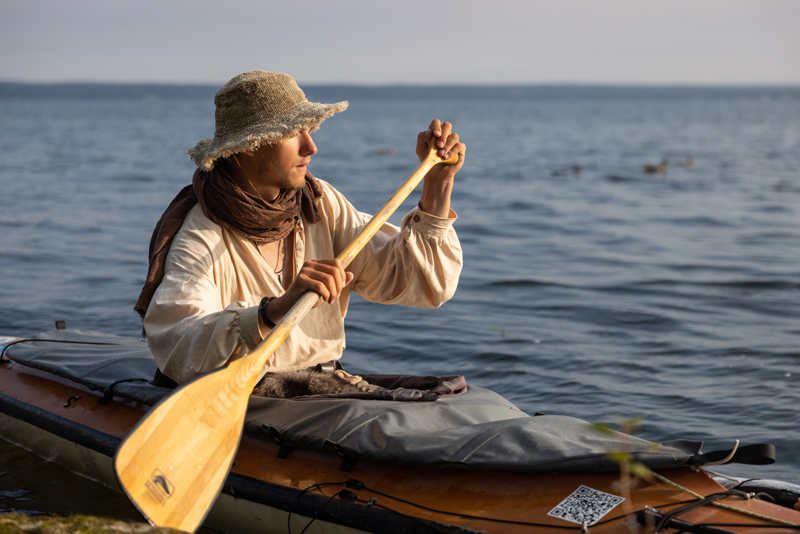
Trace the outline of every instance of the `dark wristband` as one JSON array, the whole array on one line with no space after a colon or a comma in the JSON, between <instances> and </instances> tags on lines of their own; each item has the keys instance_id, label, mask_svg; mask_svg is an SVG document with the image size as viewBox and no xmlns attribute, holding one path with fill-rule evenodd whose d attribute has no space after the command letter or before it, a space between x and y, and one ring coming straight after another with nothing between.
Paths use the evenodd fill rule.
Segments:
<instances>
[{"instance_id":1,"label":"dark wristband","mask_svg":"<svg viewBox=\"0 0 800 534\"><path fill-rule=\"evenodd\" d=\"M267 313L267 309L270 301L277 297L264 297L261 301L259 305L258 311L261 318L264 323L267 327L271 329L275 328L276 324L268 317Z\"/></svg>"}]
</instances>

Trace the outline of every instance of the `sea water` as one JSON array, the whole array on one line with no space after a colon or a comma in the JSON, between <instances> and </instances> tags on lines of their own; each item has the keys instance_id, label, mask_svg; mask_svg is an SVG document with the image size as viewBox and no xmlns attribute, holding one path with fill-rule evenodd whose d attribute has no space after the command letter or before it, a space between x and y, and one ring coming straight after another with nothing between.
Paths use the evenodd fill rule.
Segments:
<instances>
[{"instance_id":1,"label":"sea water","mask_svg":"<svg viewBox=\"0 0 800 534\"><path fill-rule=\"evenodd\" d=\"M434 118L451 121L467 146L466 164L457 177L453 200L465 263L457 294L438 310L374 305L355 297L346 320L348 348L343 360L349 371L362 372L465 375L469 383L496 390L524 410L608 422L641 418L637 436L660 442L684 438L705 441L704 451L766 441L777 446L778 463L765 467L729 466L717 469L728 474L775 478L800 484L800 88L554 87L310 87L305 90L311 101L350 101L349 110L326 121L313 137L319 148L309 170L341 190L360 211L377 210L416 166L415 137ZM194 168L185 151L214 133L213 88L48 88L39 92L17 87L0 97L0 335L24 336L51 329L57 319L70 327L138 337L142 326L133 308L147 269L147 252L152 228L169 201L191 178ZM91 511L88 503L108 496L90 485L13 447L0 444L0 510ZM667 174L646 174L642 166L659 164L664 157L670 161ZM100 512L121 515L132 513L120 495L119 508ZM399 212L409 209L419 196L416 192ZM64 502L63 494L87 495Z\"/></svg>"}]
</instances>

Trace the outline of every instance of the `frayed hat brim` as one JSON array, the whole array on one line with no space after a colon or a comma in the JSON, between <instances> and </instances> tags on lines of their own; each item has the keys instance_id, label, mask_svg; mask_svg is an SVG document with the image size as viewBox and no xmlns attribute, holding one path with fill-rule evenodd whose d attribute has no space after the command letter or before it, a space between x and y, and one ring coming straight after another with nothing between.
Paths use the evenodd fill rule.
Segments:
<instances>
[{"instance_id":1,"label":"frayed hat brim","mask_svg":"<svg viewBox=\"0 0 800 534\"><path fill-rule=\"evenodd\" d=\"M325 104L308 102L294 110L289 114L274 120L253 125L225 138L217 137L202 140L193 148L187 152L195 164L204 170L209 171L213 169L215 161L220 158L226 158L234 154L247 150L257 150L262 144L272 144L281 140L293 137L303 130L315 131L323 121L335 114L344 111L350 104L346 101L333 104Z\"/></svg>"}]
</instances>

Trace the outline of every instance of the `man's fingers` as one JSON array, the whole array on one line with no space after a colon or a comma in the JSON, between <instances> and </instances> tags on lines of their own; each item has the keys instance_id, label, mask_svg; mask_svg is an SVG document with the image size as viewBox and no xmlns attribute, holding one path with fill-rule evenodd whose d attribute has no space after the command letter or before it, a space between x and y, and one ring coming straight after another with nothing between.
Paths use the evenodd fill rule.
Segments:
<instances>
[{"instance_id":1,"label":"man's fingers","mask_svg":"<svg viewBox=\"0 0 800 534\"><path fill-rule=\"evenodd\" d=\"M465 144L461 143L458 143L451 148L453 149L448 150L447 154L446 154L445 158L449 159L453 154L457 154L462 162L465 156L466 148Z\"/></svg>"},{"instance_id":2,"label":"man's fingers","mask_svg":"<svg viewBox=\"0 0 800 534\"><path fill-rule=\"evenodd\" d=\"M338 287L337 298L343 289L348 283L347 278L347 274L344 270L344 268L340 260L337 258L333 260L336 271L337 276L337 280L339 281Z\"/></svg>"},{"instance_id":3,"label":"man's fingers","mask_svg":"<svg viewBox=\"0 0 800 534\"><path fill-rule=\"evenodd\" d=\"M452 127L449 122L441 123L438 119L434 119L431 123L428 129L418 135L417 153L422 159L422 151L427 150L429 142L433 137L437 138L434 145L439 149L445 148L445 141L450 134Z\"/></svg>"},{"instance_id":4,"label":"man's fingers","mask_svg":"<svg viewBox=\"0 0 800 534\"><path fill-rule=\"evenodd\" d=\"M466 147L460 140L459 135L452 131L452 124L448 122L442 122L438 119L434 119L427 130L418 134L418 142L416 148L416 152L421 162L428 153L428 145L431 139L435 139L436 152L439 157L445 160L451 158L454 154L458 154L459 162L454 165L450 166L448 172L454 175L460 168L464 160Z\"/></svg>"},{"instance_id":5,"label":"man's fingers","mask_svg":"<svg viewBox=\"0 0 800 534\"><path fill-rule=\"evenodd\" d=\"M306 289L310 290L318 294L323 301L328 302L330 301L331 293L329 287L319 276L314 276L312 275L308 277Z\"/></svg>"},{"instance_id":6,"label":"man's fingers","mask_svg":"<svg viewBox=\"0 0 800 534\"><path fill-rule=\"evenodd\" d=\"M428 152L428 145L430 140L433 136L433 131L430 127L429 129L419 133L418 136L418 141L416 146L415 151L421 162L425 158Z\"/></svg>"},{"instance_id":7,"label":"man's fingers","mask_svg":"<svg viewBox=\"0 0 800 534\"><path fill-rule=\"evenodd\" d=\"M317 292L326 302L331 303L340 295L344 287L352 278L352 272L348 281L347 273L343 269L340 260L337 259L333 260L320 260L306 263L302 270L302 275L306 282L306 289Z\"/></svg>"},{"instance_id":8,"label":"man's fingers","mask_svg":"<svg viewBox=\"0 0 800 534\"><path fill-rule=\"evenodd\" d=\"M447 158L453 153L457 152L459 143L459 136L455 133L451 133L442 144L442 148L439 150L440 156Z\"/></svg>"},{"instance_id":9,"label":"man's fingers","mask_svg":"<svg viewBox=\"0 0 800 534\"><path fill-rule=\"evenodd\" d=\"M324 292L317 291L323 298L326 302L331 303L338 297L341 292L341 280L337 273L327 273L318 271L314 271L311 275L314 280L318 285L317 287L321 287Z\"/></svg>"},{"instance_id":10,"label":"man's fingers","mask_svg":"<svg viewBox=\"0 0 800 534\"><path fill-rule=\"evenodd\" d=\"M430 140L433 135L433 132L430 128L418 134L418 143L427 147Z\"/></svg>"},{"instance_id":11,"label":"man's fingers","mask_svg":"<svg viewBox=\"0 0 800 534\"><path fill-rule=\"evenodd\" d=\"M445 153L441 151L445 148L447 138L449 137L451 130L451 123L446 122L441 125L441 127L437 136L436 146L439 150L439 154L442 155Z\"/></svg>"}]
</instances>

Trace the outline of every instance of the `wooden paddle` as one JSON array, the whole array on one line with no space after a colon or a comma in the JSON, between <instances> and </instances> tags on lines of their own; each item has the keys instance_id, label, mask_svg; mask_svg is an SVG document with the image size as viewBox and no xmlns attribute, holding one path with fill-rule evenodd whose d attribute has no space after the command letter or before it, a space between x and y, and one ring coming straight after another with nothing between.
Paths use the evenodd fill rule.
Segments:
<instances>
[{"instance_id":1,"label":"wooden paddle","mask_svg":"<svg viewBox=\"0 0 800 534\"><path fill-rule=\"evenodd\" d=\"M320 297L311 291L305 293L255 350L246 356L182 385L151 409L121 444L115 456L114 467L120 484L134 504L154 526L193 532L199 527L214 503L230 470L241 436L248 402L261 370L272 354ZM436 153L434 136L431 140L428 155L344 251L338 257L344 266L348 265L419 183L428 171L438 163L454 164L458 161L457 154L444 162Z\"/></svg>"}]
</instances>

